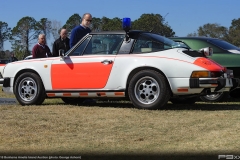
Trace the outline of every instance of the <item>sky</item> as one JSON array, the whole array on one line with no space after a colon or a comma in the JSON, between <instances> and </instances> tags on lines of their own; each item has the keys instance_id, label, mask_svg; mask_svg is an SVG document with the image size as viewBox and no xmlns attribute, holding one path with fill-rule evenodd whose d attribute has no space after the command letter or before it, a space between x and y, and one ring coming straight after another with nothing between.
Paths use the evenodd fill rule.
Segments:
<instances>
[{"instance_id":1,"label":"sky","mask_svg":"<svg viewBox=\"0 0 240 160\"><path fill-rule=\"evenodd\" d=\"M63 26L69 18L74 14L78 14L82 17L83 14L87 12L91 13L93 17L99 18L106 17L111 19L116 17L120 18L129 17L133 21L139 18L143 14L160 14L175 33L175 36L187 36L187 34L196 32L199 27L209 23L216 23L227 28L231 26L232 20L240 18L240 0L64 0L24 0L0 0L0 21L6 22L11 29L15 27L20 19L27 16L32 17L38 22L41 18L47 18L50 20L58 20ZM4 44L4 50L11 50L11 44L7 40ZM50 48L52 48L51 43L53 43L53 38L47 41ZM32 49L30 45L30 50Z\"/></svg>"}]
</instances>

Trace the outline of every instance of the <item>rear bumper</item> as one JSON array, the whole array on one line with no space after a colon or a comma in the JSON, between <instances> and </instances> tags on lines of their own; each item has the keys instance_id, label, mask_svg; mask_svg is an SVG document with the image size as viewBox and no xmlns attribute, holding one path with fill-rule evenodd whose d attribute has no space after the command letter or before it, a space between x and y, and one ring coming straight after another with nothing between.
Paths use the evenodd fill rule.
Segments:
<instances>
[{"instance_id":1,"label":"rear bumper","mask_svg":"<svg viewBox=\"0 0 240 160\"><path fill-rule=\"evenodd\" d=\"M237 78L191 78L189 79L190 87L191 88L215 88L214 92L215 91L216 92L222 89L223 88L229 88L233 89L240 86L240 80Z\"/></svg>"}]
</instances>

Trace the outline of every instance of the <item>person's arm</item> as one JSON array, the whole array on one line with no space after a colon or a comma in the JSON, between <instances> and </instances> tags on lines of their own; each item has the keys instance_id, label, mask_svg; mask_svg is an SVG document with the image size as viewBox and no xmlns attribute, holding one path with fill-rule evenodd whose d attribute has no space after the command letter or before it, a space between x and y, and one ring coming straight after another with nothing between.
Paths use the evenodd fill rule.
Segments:
<instances>
[{"instance_id":1,"label":"person's arm","mask_svg":"<svg viewBox=\"0 0 240 160\"><path fill-rule=\"evenodd\" d=\"M32 58L36 58L36 55L37 49L36 45L35 45L32 50Z\"/></svg>"},{"instance_id":2,"label":"person's arm","mask_svg":"<svg viewBox=\"0 0 240 160\"><path fill-rule=\"evenodd\" d=\"M59 56L58 55L57 49L56 40L53 45L52 51L52 55L55 57Z\"/></svg>"},{"instance_id":3,"label":"person's arm","mask_svg":"<svg viewBox=\"0 0 240 160\"><path fill-rule=\"evenodd\" d=\"M76 32L74 28L71 33L70 40L70 48L71 48L76 44L75 40L76 42L76 33L74 32Z\"/></svg>"}]
</instances>

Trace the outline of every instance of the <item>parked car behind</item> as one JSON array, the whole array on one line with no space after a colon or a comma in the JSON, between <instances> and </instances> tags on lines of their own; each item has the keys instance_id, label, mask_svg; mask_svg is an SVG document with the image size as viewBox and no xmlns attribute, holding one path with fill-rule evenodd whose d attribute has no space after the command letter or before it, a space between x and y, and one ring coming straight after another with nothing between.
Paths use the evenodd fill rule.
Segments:
<instances>
[{"instance_id":1,"label":"parked car behind","mask_svg":"<svg viewBox=\"0 0 240 160\"><path fill-rule=\"evenodd\" d=\"M198 50L205 47L211 47L213 50L213 54L210 58L225 67L232 70L235 78L240 78L240 48L226 41L220 39L207 37L171 37L170 39L174 40L174 41L185 45L185 46L194 50ZM201 96L200 98L204 101L212 102L216 102L225 101L229 96L229 92L224 92L226 93L221 92L223 93L212 94L205 96ZM236 89L232 91L231 90L230 95L233 97L239 97L240 95L240 89Z\"/></svg>"},{"instance_id":2,"label":"parked car behind","mask_svg":"<svg viewBox=\"0 0 240 160\"><path fill-rule=\"evenodd\" d=\"M32 59L33 58L32 55L30 55L26 57L25 56L24 60Z\"/></svg>"}]
</instances>

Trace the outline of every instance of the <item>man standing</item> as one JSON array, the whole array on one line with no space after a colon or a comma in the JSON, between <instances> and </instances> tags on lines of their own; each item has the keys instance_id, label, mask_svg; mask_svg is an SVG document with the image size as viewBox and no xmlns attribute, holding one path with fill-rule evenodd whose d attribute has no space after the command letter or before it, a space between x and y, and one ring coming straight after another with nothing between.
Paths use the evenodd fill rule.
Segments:
<instances>
[{"instance_id":1,"label":"man standing","mask_svg":"<svg viewBox=\"0 0 240 160\"><path fill-rule=\"evenodd\" d=\"M65 50L64 51L65 54L70 48L70 40L67 36L67 30L65 29L61 29L60 36L60 38L55 41L53 45L52 52L53 56L55 57L59 56L59 50L61 49Z\"/></svg>"},{"instance_id":2,"label":"man standing","mask_svg":"<svg viewBox=\"0 0 240 160\"><path fill-rule=\"evenodd\" d=\"M39 34L38 39L38 43L33 47L32 52L32 57L35 58L41 58L52 57L52 55L48 46L45 44L46 42L45 34Z\"/></svg>"},{"instance_id":3,"label":"man standing","mask_svg":"<svg viewBox=\"0 0 240 160\"><path fill-rule=\"evenodd\" d=\"M70 42L70 46L71 48L82 38L87 34L91 32L91 29L89 27L91 23L92 19L92 15L89 13L85 13L82 18L82 21L80 25L76 27L71 31Z\"/></svg>"}]
</instances>

